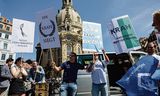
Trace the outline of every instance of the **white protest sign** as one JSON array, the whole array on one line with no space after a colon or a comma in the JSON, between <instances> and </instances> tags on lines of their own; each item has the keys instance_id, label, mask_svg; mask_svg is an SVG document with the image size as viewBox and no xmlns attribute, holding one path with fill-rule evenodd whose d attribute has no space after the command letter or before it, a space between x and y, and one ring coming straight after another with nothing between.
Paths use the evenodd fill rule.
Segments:
<instances>
[{"instance_id":1,"label":"white protest sign","mask_svg":"<svg viewBox=\"0 0 160 96\"><path fill-rule=\"evenodd\" d=\"M100 51L103 47L103 42L102 39L103 41L102 34L101 24L92 22L83 21L83 51L89 51L93 52L94 51Z\"/></svg>"},{"instance_id":2,"label":"white protest sign","mask_svg":"<svg viewBox=\"0 0 160 96\"><path fill-rule=\"evenodd\" d=\"M35 23L33 22L28 21L19 19L13 18L12 36L11 38L12 46L11 50L14 52L20 53L24 52L22 53L32 53L33 51L34 39Z\"/></svg>"},{"instance_id":3,"label":"white protest sign","mask_svg":"<svg viewBox=\"0 0 160 96\"><path fill-rule=\"evenodd\" d=\"M118 54L120 53L127 52L132 50L136 50L141 48L138 40L135 34L133 27L129 18L128 15L123 15L125 16L121 16L113 19L112 20L108 27L110 32L110 33L113 43L115 50Z\"/></svg>"},{"instance_id":4,"label":"white protest sign","mask_svg":"<svg viewBox=\"0 0 160 96\"><path fill-rule=\"evenodd\" d=\"M37 26L39 30L39 36L40 42L42 49L54 48L59 47L60 47L59 34L58 36L57 26L55 18L56 16L54 15L57 15L53 12L55 12L53 8L48 9L44 10L45 11L38 12L37 17Z\"/></svg>"}]
</instances>

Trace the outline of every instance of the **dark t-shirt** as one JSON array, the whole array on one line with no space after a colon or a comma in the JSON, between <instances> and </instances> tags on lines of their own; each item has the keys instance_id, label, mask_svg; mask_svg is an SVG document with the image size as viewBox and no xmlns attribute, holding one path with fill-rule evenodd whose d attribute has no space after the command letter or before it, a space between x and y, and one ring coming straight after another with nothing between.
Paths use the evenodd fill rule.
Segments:
<instances>
[{"instance_id":1,"label":"dark t-shirt","mask_svg":"<svg viewBox=\"0 0 160 96\"><path fill-rule=\"evenodd\" d=\"M77 77L78 69L84 69L84 66L78 63L72 63L68 61L67 61L63 63L62 62L61 68L64 69L63 78L63 82L76 82Z\"/></svg>"}]
</instances>

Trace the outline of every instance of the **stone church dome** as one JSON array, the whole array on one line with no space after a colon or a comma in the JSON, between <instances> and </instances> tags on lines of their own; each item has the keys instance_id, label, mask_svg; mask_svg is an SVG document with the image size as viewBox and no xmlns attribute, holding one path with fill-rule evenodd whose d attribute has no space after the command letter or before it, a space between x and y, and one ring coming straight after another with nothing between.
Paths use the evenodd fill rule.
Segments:
<instances>
[{"instance_id":1,"label":"stone church dome","mask_svg":"<svg viewBox=\"0 0 160 96\"><path fill-rule=\"evenodd\" d=\"M69 26L73 28L77 27L75 28L80 28L81 30L82 26L82 23L81 18L77 11L73 8L72 3L72 1L70 0L61 0L63 1L63 5L61 10L59 10L57 16L56 17L57 21L57 25L59 28L58 27L59 31L60 31L66 28L67 25L71 25Z\"/></svg>"},{"instance_id":2,"label":"stone church dome","mask_svg":"<svg viewBox=\"0 0 160 96\"><path fill-rule=\"evenodd\" d=\"M71 8L67 8L69 9L65 8L61 10L60 10L58 14L57 15L57 21L59 24L58 25L64 22L65 20L66 15L70 15L70 20L71 18L72 22L79 23L81 23L81 18L79 14L77 13L79 12L75 12L77 11ZM67 12L68 10L68 14Z\"/></svg>"}]
</instances>

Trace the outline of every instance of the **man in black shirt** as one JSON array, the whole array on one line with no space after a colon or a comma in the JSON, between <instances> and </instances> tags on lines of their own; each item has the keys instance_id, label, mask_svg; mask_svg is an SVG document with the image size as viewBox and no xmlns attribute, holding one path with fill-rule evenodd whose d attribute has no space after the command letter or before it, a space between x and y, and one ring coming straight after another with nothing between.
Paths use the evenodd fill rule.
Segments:
<instances>
[{"instance_id":1,"label":"man in black shirt","mask_svg":"<svg viewBox=\"0 0 160 96\"><path fill-rule=\"evenodd\" d=\"M67 93L68 88L70 89L70 93L69 93L70 95L68 96L75 96L77 91L77 85L76 81L77 77L78 69L84 69L84 66L83 66L78 63L77 64L77 60L76 57L77 59L76 53L72 52L71 52L69 56L70 56L70 60L63 63L59 67L55 66L52 68L56 71L59 72L63 70L64 70L63 76L63 80L60 88L60 96L67 96L68 92Z\"/></svg>"}]
</instances>

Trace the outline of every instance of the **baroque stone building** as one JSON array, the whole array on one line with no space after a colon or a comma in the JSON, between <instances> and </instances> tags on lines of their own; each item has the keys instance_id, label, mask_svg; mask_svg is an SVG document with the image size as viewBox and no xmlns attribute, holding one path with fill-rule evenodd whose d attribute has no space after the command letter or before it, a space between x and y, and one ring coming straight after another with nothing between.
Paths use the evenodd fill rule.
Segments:
<instances>
[{"instance_id":1,"label":"baroque stone building","mask_svg":"<svg viewBox=\"0 0 160 96\"><path fill-rule=\"evenodd\" d=\"M56 16L58 30L61 46L61 48L53 48L52 51L52 57L51 55L49 50L43 50L43 54L42 58L40 55L41 51L39 48L40 46L38 43L36 48L37 50L37 62L40 57L42 66L43 64L45 65L51 62L51 57L54 60L56 64L60 64L68 59L69 53L73 51L74 52L78 54L81 54L82 52L82 21L80 16L76 10L74 9L72 0L62 0L62 7L59 11L58 9L58 14Z\"/></svg>"},{"instance_id":2,"label":"baroque stone building","mask_svg":"<svg viewBox=\"0 0 160 96\"><path fill-rule=\"evenodd\" d=\"M81 18L77 11L73 8L73 4L72 0L62 0L62 9L58 11L58 13L56 17L58 29L59 34L60 38L61 45L60 52L57 54L52 55L55 56L61 57L62 62L66 60L67 60L67 58L70 52L72 51L78 54L82 53L82 23Z\"/></svg>"}]
</instances>

